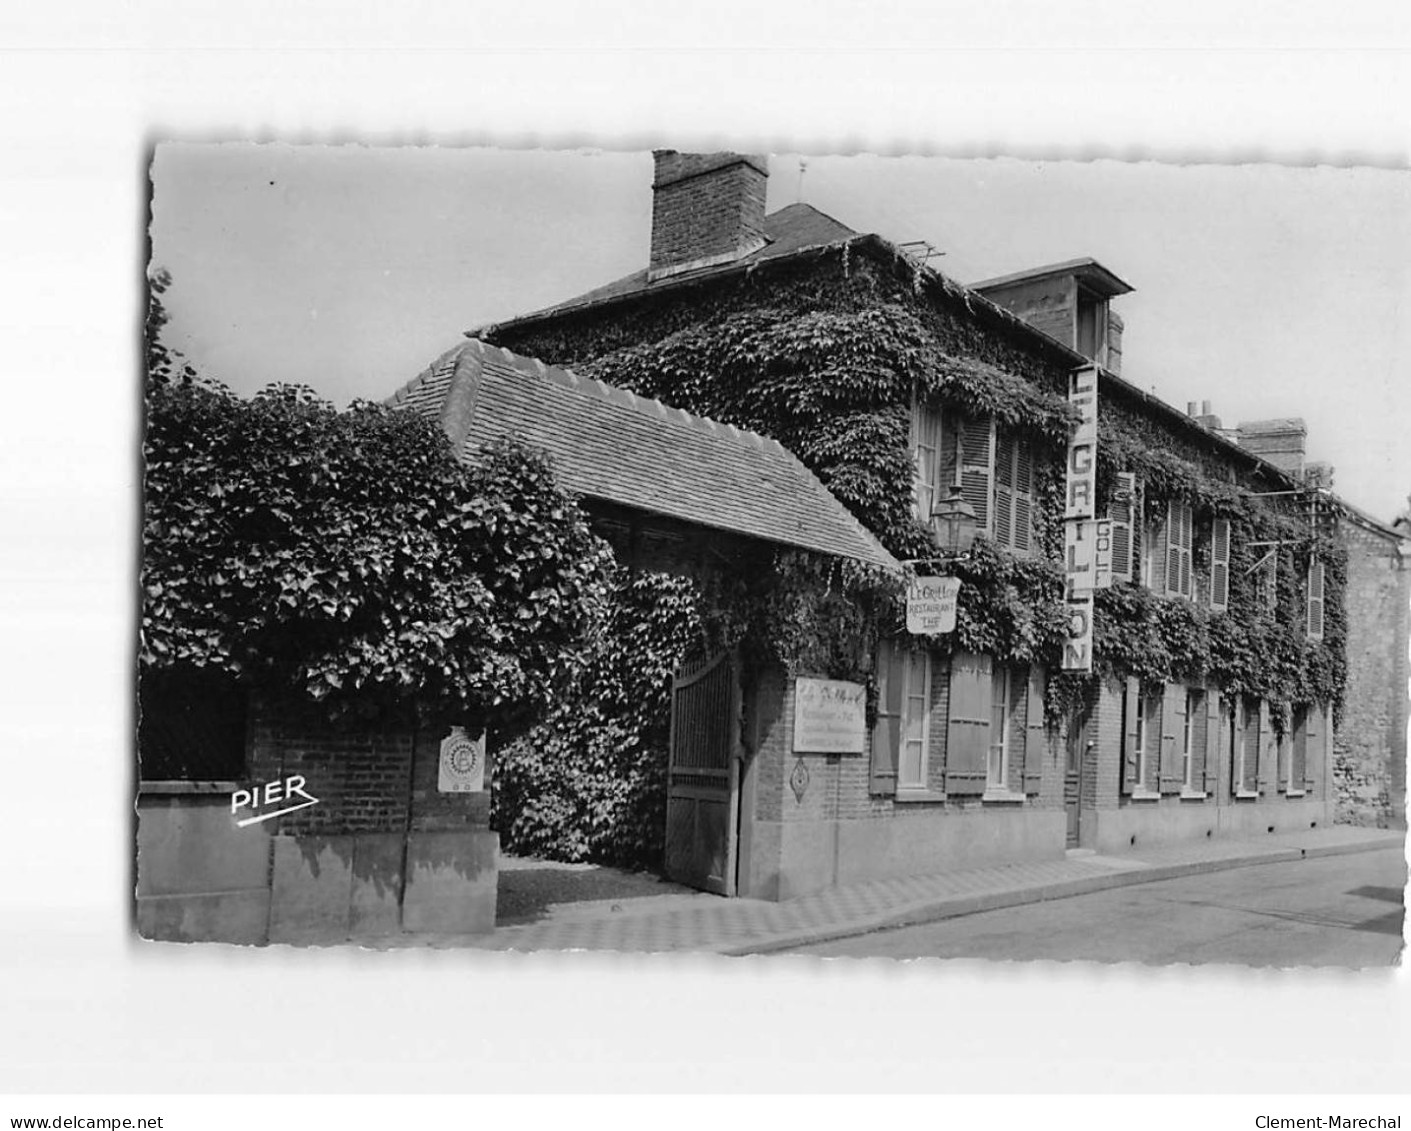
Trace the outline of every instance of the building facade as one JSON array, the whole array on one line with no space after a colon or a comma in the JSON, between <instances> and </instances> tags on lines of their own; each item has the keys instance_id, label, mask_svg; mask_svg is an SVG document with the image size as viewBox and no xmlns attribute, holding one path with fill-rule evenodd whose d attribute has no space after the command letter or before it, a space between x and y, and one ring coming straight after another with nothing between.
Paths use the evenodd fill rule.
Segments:
<instances>
[{"instance_id":1,"label":"building facade","mask_svg":"<svg viewBox=\"0 0 1411 1131\"><path fill-rule=\"evenodd\" d=\"M651 261L641 272L554 307L475 332L493 343L772 437L799 456L893 554L919 573L960 579L954 630L913 635L898 621L854 671L782 671L762 703L741 702L740 893L782 899L839 883L1060 855L1071 846L1113 850L1195 838L1288 831L1331 823L1338 809L1334 717L1349 676L1345 510L1303 477L1229 437L1207 414L1181 413L1122 377L1122 320L1111 304L1131 288L1103 265L1084 259L963 288L877 236L861 235L804 204L765 215L763 158L657 153ZM867 686L869 735L865 756L800 749L793 708L800 680L851 678ZM1079 477L1111 551L1100 587L1085 584L1064 515L1073 509L1075 410L1069 403L1074 374L1088 374L1096 404L1095 458ZM959 553L942 531L958 499L978 536ZM1070 658L1075 597L1092 635Z\"/></svg>"}]
</instances>

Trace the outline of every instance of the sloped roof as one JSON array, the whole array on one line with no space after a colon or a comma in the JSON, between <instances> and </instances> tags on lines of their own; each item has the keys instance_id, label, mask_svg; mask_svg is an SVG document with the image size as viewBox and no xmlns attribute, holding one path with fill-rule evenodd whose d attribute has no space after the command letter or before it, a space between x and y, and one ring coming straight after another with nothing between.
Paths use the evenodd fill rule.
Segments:
<instances>
[{"instance_id":1,"label":"sloped roof","mask_svg":"<svg viewBox=\"0 0 1411 1131\"><path fill-rule=\"evenodd\" d=\"M507 436L549 453L559 485L570 492L701 526L860 561L899 572L901 566L797 458L776 441L703 418L473 339L451 350L387 401L440 421L463 459L491 441Z\"/></svg>"},{"instance_id":2,"label":"sloped roof","mask_svg":"<svg viewBox=\"0 0 1411 1131\"><path fill-rule=\"evenodd\" d=\"M764 217L765 247L731 262L681 273L651 282L645 268L566 301L498 324L503 327L561 314L612 299L663 288L737 270L740 266L788 255L807 247L831 244L859 236L857 232L808 204L795 203ZM469 331L472 336L479 331Z\"/></svg>"}]
</instances>

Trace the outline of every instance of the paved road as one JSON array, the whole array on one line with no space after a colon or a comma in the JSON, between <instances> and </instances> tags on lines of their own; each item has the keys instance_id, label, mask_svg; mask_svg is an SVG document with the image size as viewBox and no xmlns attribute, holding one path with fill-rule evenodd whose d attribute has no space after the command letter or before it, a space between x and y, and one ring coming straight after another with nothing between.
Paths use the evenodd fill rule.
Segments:
<instances>
[{"instance_id":1,"label":"paved road","mask_svg":"<svg viewBox=\"0 0 1411 1131\"><path fill-rule=\"evenodd\" d=\"M1148 963L1231 963L1255 966L1387 966L1395 964L1402 945L1403 896L1407 871L1399 848L1209 873L985 913L798 948L795 953L854 956L1133 961Z\"/></svg>"}]
</instances>

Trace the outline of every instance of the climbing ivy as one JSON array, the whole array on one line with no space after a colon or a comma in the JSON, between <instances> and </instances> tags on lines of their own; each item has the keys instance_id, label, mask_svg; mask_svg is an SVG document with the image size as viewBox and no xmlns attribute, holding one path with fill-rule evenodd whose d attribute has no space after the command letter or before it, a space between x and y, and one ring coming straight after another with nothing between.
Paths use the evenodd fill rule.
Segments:
<instances>
[{"instance_id":1,"label":"climbing ivy","mask_svg":"<svg viewBox=\"0 0 1411 1131\"><path fill-rule=\"evenodd\" d=\"M1062 397L1067 371L1042 349L974 318L967 293L904 261L851 242L788 266L722 279L680 294L571 315L493 335L498 343L776 439L793 451L898 558L924 560L938 552L931 535L912 515L909 410L913 391L943 408L988 413L1035 445L1036 534L1041 557L1017 560L980 541L969 558L949 568L963 579L956 632L932 646L987 652L1003 663L1041 663L1051 668L1047 708L1057 719L1105 677L1204 682L1269 699L1278 717L1288 704L1317 701L1339 706L1345 680L1344 553L1330 538L1310 539L1308 522L1295 509L1255 497L1257 477L1131 397L1107 396L1099 411L1098 508L1105 508L1118 472L1136 472L1150 513L1174 498L1192 503L1198 531L1218 515L1232 523L1231 597L1228 612L1214 615L1200 603L1155 595L1141 586L1120 584L1096 595L1095 670L1091 676L1056 672L1065 614L1062 598L1062 451L1074 419ZM1274 618L1262 611L1246 573L1258 559L1247 547L1258 541L1281 541L1279 611ZM1304 638L1302 581L1313 553L1327 565L1325 638L1319 643ZM1197 541L1194 565L1208 568L1209 543ZM899 612L877 623L899 632Z\"/></svg>"}]
</instances>

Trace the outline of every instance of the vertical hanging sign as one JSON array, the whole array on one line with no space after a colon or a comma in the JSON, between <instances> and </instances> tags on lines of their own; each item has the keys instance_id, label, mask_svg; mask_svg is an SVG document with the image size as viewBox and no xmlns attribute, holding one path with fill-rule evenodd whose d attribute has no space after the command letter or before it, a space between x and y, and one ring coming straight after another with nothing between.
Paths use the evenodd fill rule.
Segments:
<instances>
[{"instance_id":1,"label":"vertical hanging sign","mask_svg":"<svg viewBox=\"0 0 1411 1131\"><path fill-rule=\"evenodd\" d=\"M1061 668L1065 670L1091 671L1092 665L1093 590L1100 585L1098 574L1103 564L1110 571L1110 556L1105 564L1099 545L1099 525L1095 520L1098 373L1096 367L1086 367L1070 372L1067 400L1081 413L1079 423L1068 445L1065 490L1065 598L1069 616L1062 654Z\"/></svg>"}]
</instances>

